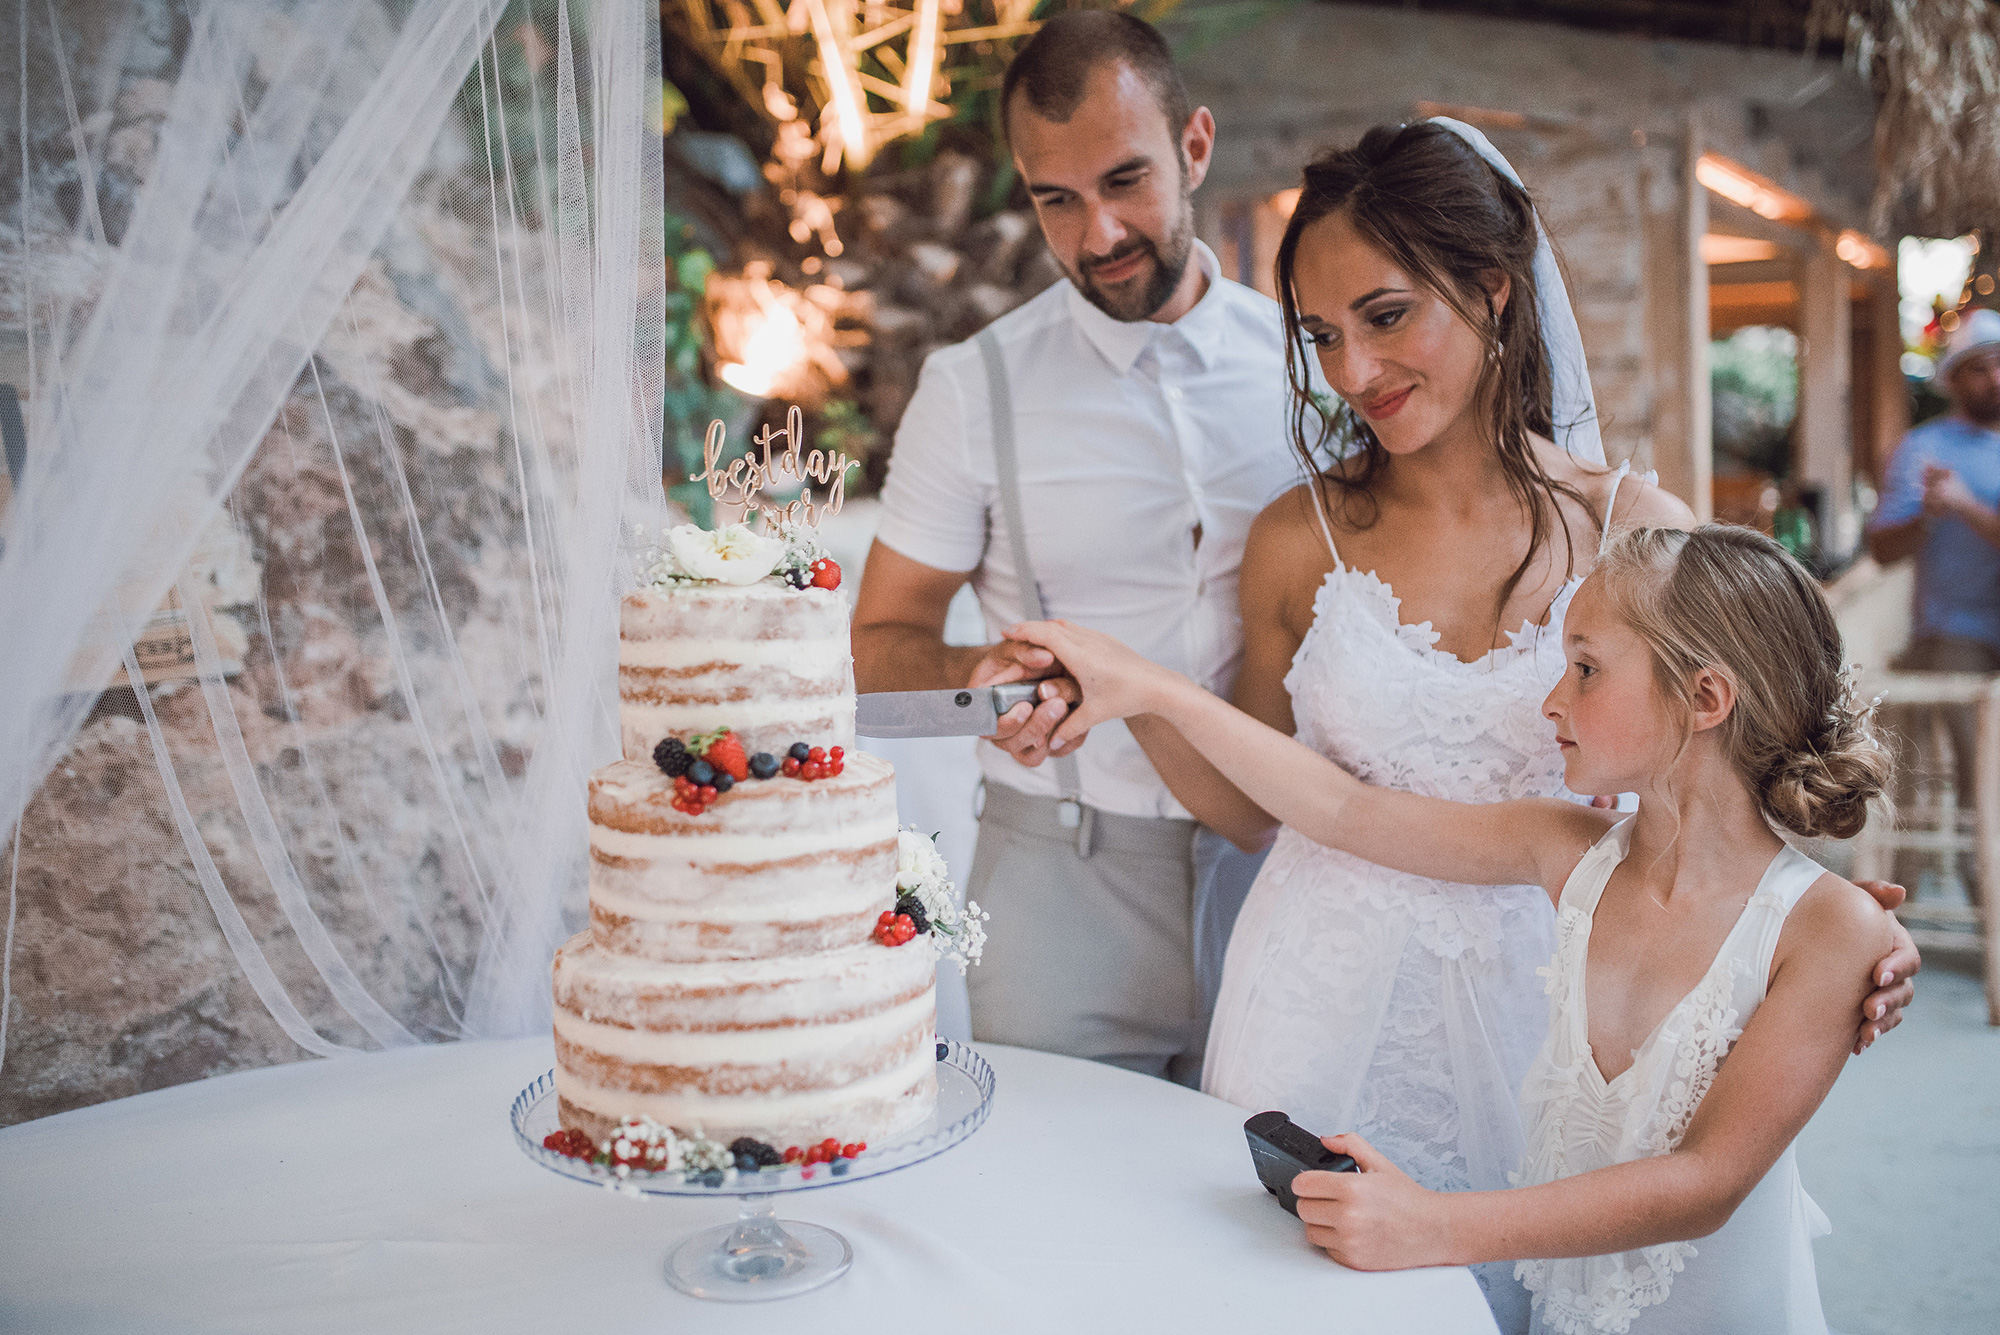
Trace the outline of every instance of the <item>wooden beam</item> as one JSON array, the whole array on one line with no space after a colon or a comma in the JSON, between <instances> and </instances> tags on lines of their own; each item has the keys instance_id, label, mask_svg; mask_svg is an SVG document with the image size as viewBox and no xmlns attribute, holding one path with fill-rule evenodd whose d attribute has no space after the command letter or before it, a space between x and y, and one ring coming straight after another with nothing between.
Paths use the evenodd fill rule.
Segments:
<instances>
[{"instance_id":1,"label":"wooden beam","mask_svg":"<svg viewBox=\"0 0 2000 1335\"><path fill-rule=\"evenodd\" d=\"M1646 339L1652 362L1649 391L1650 460L1634 460L1635 466L1656 468L1661 486L1685 501L1701 521L1713 515L1711 406L1707 359L1709 331L1708 267L1700 257L1701 236L1708 230L1708 192L1695 181L1692 168L1701 151L1698 130L1690 117L1676 140L1658 136L1639 156L1640 226L1645 259Z\"/></svg>"},{"instance_id":2,"label":"wooden beam","mask_svg":"<svg viewBox=\"0 0 2000 1335\"><path fill-rule=\"evenodd\" d=\"M1769 260L1707 265L1711 288L1773 282L1788 283L1796 282L1798 275L1797 262L1789 257Z\"/></svg>"},{"instance_id":3,"label":"wooden beam","mask_svg":"<svg viewBox=\"0 0 2000 1335\"><path fill-rule=\"evenodd\" d=\"M1830 244L1822 244L1804 258L1800 287L1798 453L1795 463L1798 482L1821 489L1821 549L1834 557L1845 556L1859 536L1852 503L1851 366L1851 303L1848 296L1848 266L1835 255Z\"/></svg>"},{"instance_id":4,"label":"wooden beam","mask_svg":"<svg viewBox=\"0 0 2000 1335\"><path fill-rule=\"evenodd\" d=\"M1698 187L1706 199L1710 230L1721 234L1767 240L1790 252L1803 253L1812 249L1817 243L1815 231L1807 227L1767 219L1703 187Z\"/></svg>"}]
</instances>

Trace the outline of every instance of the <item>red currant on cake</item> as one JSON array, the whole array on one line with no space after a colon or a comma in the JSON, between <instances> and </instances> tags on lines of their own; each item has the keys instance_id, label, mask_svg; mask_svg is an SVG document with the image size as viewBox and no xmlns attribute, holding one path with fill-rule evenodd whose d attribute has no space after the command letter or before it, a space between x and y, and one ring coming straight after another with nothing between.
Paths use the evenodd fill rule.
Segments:
<instances>
[{"instance_id":1,"label":"red currant on cake","mask_svg":"<svg viewBox=\"0 0 2000 1335\"><path fill-rule=\"evenodd\" d=\"M886 910L879 917L873 934L876 940L886 946L900 946L914 939L917 934L915 924L909 915Z\"/></svg>"},{"instance_id":2,"label":"red currant on cake","mask_svg":"<svg viewBox=\"0 0 2000 1335\"><path fill-rule=\"evenodd\" d=\"M841 571L839 565L830 558L822 558L811 565L812 584L816 587L828 590L838 589L841 579Z\"/></svg>"}]
</instances>

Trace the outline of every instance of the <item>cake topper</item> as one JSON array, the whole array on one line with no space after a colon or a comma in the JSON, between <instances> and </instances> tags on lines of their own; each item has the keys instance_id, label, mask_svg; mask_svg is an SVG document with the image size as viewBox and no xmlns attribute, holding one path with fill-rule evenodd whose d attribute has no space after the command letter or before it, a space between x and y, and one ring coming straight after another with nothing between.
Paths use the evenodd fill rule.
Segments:
<instances>
[{"instance_id":1,"label":"cake topper","mask_svg":"<svg viewBox=\"0 0 2000 1335\"><path fill-rule=\"evenodd\" d=\"M767 423L754 439L750 450L724 467L719 467L727 430L722 419L711 420L704 441L704 471L689 480L704 482L710 496L715 502L767 510L767 520L788 526L815 525L821 515L839 515L844 501L845 474L858 464L842 451L804 450L803 414L796 404L788 408L784 429L776 431ZM760 494L773 480L786 477L797 478L802 489L797 499L782 507L759 505ZM815 483L825 489L821 505L814 506L811 487ZM783 451L774 456L773 447L782 440Z\"/></svg>"}]
</instances>

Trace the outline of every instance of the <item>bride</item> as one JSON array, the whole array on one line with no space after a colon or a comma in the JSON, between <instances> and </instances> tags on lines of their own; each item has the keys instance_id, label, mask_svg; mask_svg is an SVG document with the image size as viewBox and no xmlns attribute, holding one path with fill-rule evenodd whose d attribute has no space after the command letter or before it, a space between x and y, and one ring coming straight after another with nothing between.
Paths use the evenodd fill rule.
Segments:
<instances>
[{"instance_id":1,"label":"bride","mask_svg":"<svg viewBox=\"0 0 2000 1335\"><path fill-rule=\"evenodd\" d=\"M1563 794L1561 757L1539 705L1565 668L1561 627L1569 600L1614 525L1692 527L1689 508L1651 483L1604 466L1576 323L1529 198L1503 159L1475 129L1445 120L1371 130L1356 146L1312 163L1277 257L1296 445L1313 480L1270 505L1253 526L1241 567L1245 653L1235 703L1371 782L1467 803ZM1549 897L1533 885L1501 893L1391 872L1283 829L1234 926L1208 1046L1205 1091L1246 1108L1280 1108L1316 1133L1358 1132L1426 1188L1503 1188L1524 1147L1515 1095L1546 1027L1542 972L1554 950ZM1179 800L1203 823L1250 848L1277 824L1159 720L1144 717L1130 725ZM1352 439L1330 471L1319 472L1336 420L1308 394L1305 357L1315 356L1350 420ZM1527 1298L1503 1264L1479 1275L1504 1330L1526 1328ZM1914 950L1885 961L1897 985L1870 997L1863 1012L1902 1006Z\"/></svg>"}]
</instances>

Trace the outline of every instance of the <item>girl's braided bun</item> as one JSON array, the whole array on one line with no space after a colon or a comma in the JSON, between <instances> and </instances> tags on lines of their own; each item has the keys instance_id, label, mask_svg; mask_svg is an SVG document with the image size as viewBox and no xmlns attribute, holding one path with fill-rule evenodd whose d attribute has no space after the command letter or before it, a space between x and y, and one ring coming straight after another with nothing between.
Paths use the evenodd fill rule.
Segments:
<instances>
[{"instance_id":1,"label":"girl's braided bun","mask_svg":"<svg viewBox=\"0 0 2000 1335\"><path fill-rule=\"evenodd\" d=\"M1694 530L1638 529L1618 537L1595 570L1619 615L1652 649L1660 685L1691 711L1690 687L1698 671L1709 667L1728 674L1737 696L1721 734L1728 753L1772 821L1802 836L1847 838L1862 830L1870 800L1883 792L1892 762L1871 728L1872 707L1856 698L1853 674L1842 665L1840 635L1818 584L1778 543L1751 528L1709 524Z\"/></svg>"}]
</instances>

